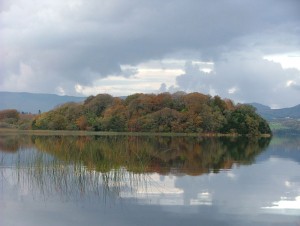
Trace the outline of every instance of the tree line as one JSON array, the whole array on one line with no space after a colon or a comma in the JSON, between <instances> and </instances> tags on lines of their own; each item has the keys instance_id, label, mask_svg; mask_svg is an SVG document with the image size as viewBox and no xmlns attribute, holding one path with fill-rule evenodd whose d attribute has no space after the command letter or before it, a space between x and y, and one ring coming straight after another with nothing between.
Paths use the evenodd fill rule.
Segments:
<instances>
[{"instance_id":1,"label":"tree line","mask_svg":"<svg viewBox=\"0 0 300 226\"><path fill-rule=\"evenodd\" d=\"M199 93L193 93L175 92L177 93L145 94L139 93L128 96L124 99L106 94L100 94L88 97L83 103L68 103L61 105L50 111L37 115L32 122L32 129L53 130L79 130L102 131L129 132L162 132L185 133L213 133L251 135L272 134L267 122L255 112L255 108L249 105L239 104L234 104L230 99L222 99L218 96L213 97Z\"/></svg>"}]
</instances>

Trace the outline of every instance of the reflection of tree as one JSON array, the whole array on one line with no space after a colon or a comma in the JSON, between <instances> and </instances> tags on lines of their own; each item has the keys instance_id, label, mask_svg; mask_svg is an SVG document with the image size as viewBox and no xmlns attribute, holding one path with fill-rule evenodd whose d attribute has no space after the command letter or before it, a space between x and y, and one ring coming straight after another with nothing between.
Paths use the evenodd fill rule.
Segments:
<instances>
[{"instance_id":1,"label":"reflection of tree","mask_svg":"<svg viewBox=\"0 0 300 226\"><path fill-rule=\"evenodd\" d=\"M16 152L21 148L32 147L33 145L31 140L29 136L25 136L15 135L6 136L0 135L0 151L11 152Z\"/></svg>"},{"instance_id":2,"label":"reflection of tree","mask_svg":"<svg viewBox=\"0 0 300 226\"><path fill-rule=\"evenodd\" d=\"M264 138L250 139L241 137L231 138L226 137L218 138L173 137L160 137L108 136L94 137L90 136L82 137L43 137L39 136L34 138L35 145L41 150L46 152L65 162L74 164L79 163L85 165L88 169L92 169L97 171L106 172L124 167L129 171L137 173L142 172L149 172L168 173L175 170L179 173L184 173L193 175L197 175L208 172L212 170L217 171L220 169L232 168L233 163L242 164L248 164L252 163L256 155L269 145L269 139Z\"/></svg>"},{"instance_id":3,"label":"reflection of tree","mask_svg":"<svg viewBox=\"0 0 300 226\"><path fill-rule=\"evenodd\" d=\"M173 137L135 136L32 136L17 137L9 136L1 138L2 143L11 143L14 150L20 150L25 146L35 145L38 151L31 150L23 154L18 152L11 163L15 170L14 176L19 183L29 189L37 188L44 195L56 193L61 194L66 198L70 196L74 197L87 196L92 194L106 198L110 195L118 197L120 193L133 188L146 188L148 183L146 173L153 173L166 174L170 173L181 174L198 175L212 171L217 172L221 169L231 168L233 164L249 164L253 162L256 155L263 151L268 145L270 140L265 138L251 140L239 137L233 138L224 137L220 138ZM0 153L1 157L5 156L5 153ZM4 163L0 161L0 166Z\"/></svg>"}]
</instances>

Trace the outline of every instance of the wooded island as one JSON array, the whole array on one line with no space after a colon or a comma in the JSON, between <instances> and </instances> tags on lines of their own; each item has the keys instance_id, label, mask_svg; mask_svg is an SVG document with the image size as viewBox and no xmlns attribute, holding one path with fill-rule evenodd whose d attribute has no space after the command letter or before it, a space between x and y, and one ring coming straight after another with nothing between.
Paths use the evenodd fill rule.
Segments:
<instances>
[{"instance_id":1,"label":"wooded island","mask_svg":"<svg viewBox=\"0 0 300 226\"><path fill-rule=\"evenodd\" d=\"M241 104L235 104L229 99L222 99L218 96L213 97L199 93L191 93L177 92L173 94L168 93L154 94L144 94L140 93L131 95L124 98L114 97L108 94L100 94L88 97L84 102L78 103L71 102L63 104L50 111L35 115L21 113L13 109L9 109L0 111L0 128L11 128L41 130L72 130L127 132L148 132L179 133L225 134L254 135L271 134L271 130L266 120L256 113L253 106Z\"/></svg>"},{"instance_id":2,"label":"wooded island","mask_svg":"<svg viewBox=\"0 0 300 226\"><path fill-rule=\"evenodd\" d=\"M213 97L199 93L191 93L177 92L173 94L168 93L154 94L144 94L140 93L131 95L124 99L106 94L100 94L88 97L83 103L66 103L48 112L37 115L32 122L32 129L49 130L79 130L102 131L129 132L162 132L185 133L212 133L231 134L252 135L271 134L270 128L267 122L255 112L255 108L248 105L239 104L235 105L230 99L222 99L218 96Z\"/></svg>"}]
</instances>

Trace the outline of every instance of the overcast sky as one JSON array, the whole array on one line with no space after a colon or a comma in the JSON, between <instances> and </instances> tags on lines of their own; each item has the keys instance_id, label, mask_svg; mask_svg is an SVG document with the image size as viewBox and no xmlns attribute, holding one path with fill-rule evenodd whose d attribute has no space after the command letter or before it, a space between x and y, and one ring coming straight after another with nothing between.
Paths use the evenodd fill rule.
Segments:
<instances>
[{"instance_id":1,"label":"overcast sky","mask_svg":"<svg viewBox=\"0 0 300 226\"><path fill-rule=\"evenodd\" d=\"M183 0L63 0L0 0L0 91L20 91L85 96L100 93L108 93L115 96L132 94L137 92L152 93L181 90L188 92L195 91L233 99L236 102L257 102L274 107L289 107L300 103L300 0L294 0Z\"/></svg>"}]
</instances>

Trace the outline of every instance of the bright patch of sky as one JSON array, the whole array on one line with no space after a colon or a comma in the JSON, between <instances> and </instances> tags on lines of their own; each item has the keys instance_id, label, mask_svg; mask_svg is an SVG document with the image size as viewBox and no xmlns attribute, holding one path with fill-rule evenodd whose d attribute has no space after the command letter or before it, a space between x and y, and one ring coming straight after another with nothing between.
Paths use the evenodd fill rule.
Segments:
<instances>
[{"instance_id":1,"label":"bright patch of sky","mask_svg":"<svg viewBox=\"0 0 300 226\"><path fill-rule=\"evenodd\" d=\"M136 66L126 65L121 66L122 71L133 71L134 73L129 76L123 77L112 75L105 78L101 78L97 80L90 86L85 86L78 84L75 85L75 89L77 93L85 96L92 95L96 93L109 93L115 96L129 95L133 93L158 93L162 84L167 84L168 87L176 87L176 77L184 73L185 73L185 61L183 60L165 59L167 60L157 61L153 60L149 62L146 62ZM191 61L191 64L199 66L199 70L204 72L209 73L213 71L213 63L209 62Z\"/></svg>"},{"instance_id":2,"label":"bright patch of sky","mask_svg":"<svg viewBox=\"0 0 300 226\"><path fill-rule=\"evenodd\" d=\"M263 57L264 59L278 63L285 69L292 68L299 70L300 70L300 52L296 52L294 53L278 54L272 55L268 55Z\"/></svg>"}]
</instances>

